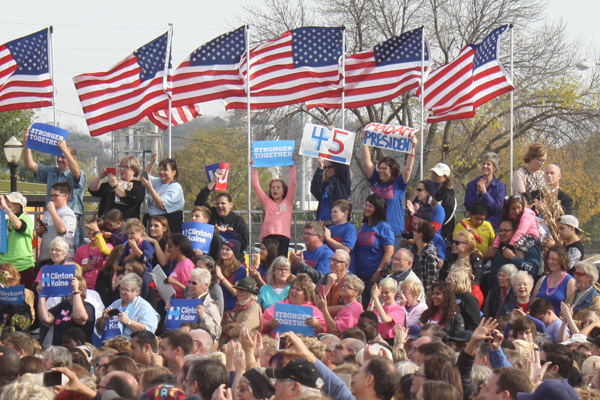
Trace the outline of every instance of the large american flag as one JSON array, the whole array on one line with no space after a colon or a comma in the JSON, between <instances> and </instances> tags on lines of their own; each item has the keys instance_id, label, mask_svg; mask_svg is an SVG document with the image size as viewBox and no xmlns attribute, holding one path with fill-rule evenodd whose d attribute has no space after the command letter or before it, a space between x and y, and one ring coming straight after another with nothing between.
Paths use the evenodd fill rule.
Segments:
<instances>
[{"instance_id":1,"label":"large american flag","mask_svg":"<svg viewBox=\"0 0 600 400\"><path fill-rule=\"evenodd\" d=\"M205 102L230 96L245 96L245 84L239 73L239 64L242 56L246 50L246 27L242 26L234 31L228 32L210 41L194 50L177 68L173 77L173 106L188 106L193 104Z\"/></svg>"},{"instance_id":2,"label":"large american flag","mask_svg":"<svg viewBox=\"0 0 600 400\"><path fill-rule=\"evenodd\" d=\"M427 121L432 123L474 117L477 107L498 96L514 89L511 80L499 60L499 38L510 26L504 25L491 32L480 44L473 44L465 46L457 58L453 61L435 70L429 75L424 84L424 104L426 109L433 112Z\"/></svg>"},{"instance_id":3,"label":"large american flag","mask_svg":"<svg viewBox=\"0 0 600 400\"><path fill-rule=\"evenodd\" d=\"M0 112L14 110L51 106L53 99L53 86L49 71L48 44L49 27L37 32L6 43L0 46Z\"/></svg>"},{"instance_id":4,"label":"large american flag","mask_svg":"<svg viewBox=\"0 0 600 400\"><path fill-rule=\"evenodd\" d=\"M202 115L199 103L191 106L186 106L172 107L171 112L171 125L175 126L189 122L197 117ZM165 131L169 127L168 110L159 110L161 111L154 112L148 115L149 120L162 130Z\"/></svg>"},{"instance_id":5,"label":"large american flag","mask_svg":"<svg viewBox=\"0 0 600 400\"><path fill-rule=\"evenodd\" d=\"M242 58L240 71L244 79L250 79L251 101L251 109L265 109L301 103L326 97L339 88L340 78L339 63L343 47L343 28L303 27L286 32L279 38L261 44L250 51L250 64L249 68L246 53ZM231 96L225 99L227 109L246 108L247 100L245 96Z\"/></svg>"},{"instance_id":6,"label":"large american flag","mask_svg":"<svg viewBox=\"0 0 600 400\"><path fill-rule=\"evenodd\" d=\"M419 87L421 79L421 61L423 28L419 28L391 38L365 51L352 55L345 60L345 84L344 88L346 108L356 108L381 103L396 98L405 92ZM327 109L341 108L341 90L333 96L317 101L308 102L308 108L321 106ZM427 43L425 43L424 59L425 73L429 67L429 52Z\"/></svg>"},{"instance_id":7,"label":"large american flag","mask_svg":"<svg viewBox=\"0 0 600 400\"><path fill-rule=\"evenodd\" d=\"M168 108L168 96L163 85L163 80L167 62L169 69L171 61L170 48L168 41L168 33L166 33L139 48L109 70L105 72L91 73L79 75L73 78L89 129L92 136L96 136L133 125L154 111Z\"/></svg>"}]
</instances>

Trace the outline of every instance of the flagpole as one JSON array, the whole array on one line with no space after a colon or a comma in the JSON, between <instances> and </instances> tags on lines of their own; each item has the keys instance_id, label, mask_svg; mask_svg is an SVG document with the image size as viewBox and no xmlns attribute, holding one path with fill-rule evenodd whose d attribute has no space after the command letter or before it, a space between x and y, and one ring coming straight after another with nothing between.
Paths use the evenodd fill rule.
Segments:
<instances>
[{"instance_id":1,"label":"flagpole","mask_svg":"<svg viewBox=\"0 0 600 400\"><path fill-rule=\"evenodd\" d=\"M172 156L172 117L171 113L172 103L171 93L169 93L168 81L169 75L169 66L171 58L172 43L173 29L173 24L169 22L168 26L167 45L167 54L165 59L165 63L163 79L163 88L168 97L168 157L171 158Z\"/></svg>"},{"instance_id":2,"label":"flagpole","mask_svg":"<svg viewBox=\"0 0 600 400\"><path fill-rule=\"evenodd\" d=\"M423 167L424 131L424 96L425 98L424 89L424 65L425 59L424 55L425 47L424 30L424 26L422 26L421 31L422 36L421 49L421 80L420 84L421 102L420 129L421 133L420 142L420 164L419 168L420 172L420 180L423 180Z\"/></svg>"},{"instance_id":3,"label":"flagpole","mask_svg":"<svg viewBox=\"0 0 600 400\"><path fill-rule=\"evenodd\" d=\"M250 161L252 158L251 150L252 140L251 117L251 87L250 80L251 64L250 43L249 26L246 24L246 40L247 68L246 81L247 103L247 154L248 158L247 171L248 200L247 198L248 216L249 238L248 237L249 263L249 267L252 263L252 250L253 246L252 239L252 225L251 202L251 166Z\"/></svg>"},{"instance_id":4,"label":"flagpole","mask_svg":"<svg viewBox=\"0 0 600 400\"><path fill-rule=\"evenodd\" d=\"M53 27L52 25L48 27L48 44L49 48L48 51L50 55L50 78L52 82L53 100L53 125L57 127L57 121L56 98L56 85L54 77L54 58L53 35Z\"/></svg>"},{"instance_id":5,"label":"flagpole","mask_svg":"<svg viewBox=\"0 0 600 400\"><path fill-rule=\"evenodd\" d=\"M513 183L514 157L514 89L510 93L510 187L511 185L510 191L511 195L513 194L512 183ZM515 88L513 77L513 27L510 23L510 71L511 83Z\"/></svg>"},{"instance_id":6,"label":"flagpole","mask_svg":"<svg viewBox=\"0 0 600 400\"><path fill-rule=\"evenodd\" d=\"M342 83L341 87L342 91L341 98L341 130L345 129L345 59L346 45L346 41L345 28L342 32L342 56L341 54L342 60Z\"/></svg>"}]
</instances>

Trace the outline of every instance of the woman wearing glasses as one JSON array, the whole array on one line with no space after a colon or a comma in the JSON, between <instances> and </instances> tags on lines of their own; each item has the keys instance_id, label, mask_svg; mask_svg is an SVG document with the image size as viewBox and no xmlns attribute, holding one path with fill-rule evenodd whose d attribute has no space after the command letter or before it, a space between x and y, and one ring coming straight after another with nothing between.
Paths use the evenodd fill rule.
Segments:
<instances>
[{"instance_id":1,"label":"woman wearing glasses","mask_svg":"<svg viewBox=\"0 0 600 400\"><path fill-rule=\"evenodd\" d=\"M477 243L473 235L466 230L457 232L454 236L452 247L452 252L446 259L443 267L440 273L440 280L445 280L452 266L460 262L470 267L472 273L474 278L472 282L473 286L473 294L477 299L481 307L483 305L484 297L481 291L480 286L482 278L482 261L478 256L476 247Z\"/></svg>"},{"instance_id":2,"label":"woman wearing glasses","mask_svg":"<svg viewBox=\"0 0 600 400\"><path fill-rule=\"evenodd\" d=\"M126 156L120 161L117 172L119 178L113 174L105 167L100 175L91 182L88 189L91 195L96 197L100 197L100 202L97 216L102 217L111 209L118 209L123 213L124 219L133 218L140 218L140 207L145 197L145 189L140 180L137 179L140 173L141 167L139 160L133 156Z\"/></svg>"},{"instance_id":3,"label":"woman wearing glasses","mask_svg":"<svg viewBox=\"0 0 600 400\"><path fill-rule=\"evenodd\" d=\"M142 285L142 278L135 274L131 273L126 275L121 279L120 286L120 299L115 301L103 311L102 315L96 322L96 327L99 332L104 332L107 322L111 317L110 312L113 310L119 310L116 315L121 335L130 338L132 333L138 331L147 330L154 333L158 325L159 315L156 311L146 300L139 296Z\"/></svg>"},{"instance_id":4,"label":"woman wearing glasses","mask_svg":"<svg viewBox=\"0 0 600 400\"><path fill-rule=\"evenodd\" d=\"M216 301L212 299L209 293L209 288L211 280L211 274L207 269L197 268L192 271L188 281L187 294L187 299L199 299L203 300L203 304L197 307L198 318L197 323L213 337L213 339L219 337L221 333L221 316L219 311L219 307Z\"/></svg>"},{"instance_id":5,"label":"woman wearing glasses","mask_svg":"<svg viewBox=\"0 0 600 400\"><path fill-rule=\"evenodd\" d=\"M515 193L531 192L536 190L540 190L547 187L547 183L545 179L545 174L542 168L547 160L547 148L542 144L538 143L534 143L529 146L527 153L524 155L523 160L526 164L513 173L512 192Z\"/></svg>"}]
</instances>

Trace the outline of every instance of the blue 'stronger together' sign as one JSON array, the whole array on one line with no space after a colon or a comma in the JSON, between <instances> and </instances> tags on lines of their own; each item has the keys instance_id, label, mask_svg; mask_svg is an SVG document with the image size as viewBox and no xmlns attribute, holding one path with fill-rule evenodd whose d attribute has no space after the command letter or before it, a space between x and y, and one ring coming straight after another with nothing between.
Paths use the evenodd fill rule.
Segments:
<instances>
[{"instance_id":1,"label":"blue 'stronger together' sign","mask_svg":"<svg viewBox=\"0 0 600 400\"><path fill-rule=\"evenodd\" d=\"M294 165L293 157L295 150L295 141L291 140L284 140L282 141L259 141L253 143L253 153L252 157L254 161L253 167L255 168L277 166L287 166Z\"/></svg>"},{"instance_id":2,"label":"blue 'stronger together' sign","mask_svg":"<svg viewBox=\"0 0 600 400\"><path fill-rule=\"evenodd\" d=\"M182 225L182 231L185 236L189 239L193 246L194 250L201 250L204 254L208 254L210 250L210 246L214 235L214 225L197 222L187 222Z\"/></svg>"},{"instance_id":3,"label":"blue 'stronger together' sign","mask_svg":"<svg viewBox=\"0 0 600 400\"><path fill-rule=\"evenodd\" d=\"M168 311L166 319L166 329L168 330L180 328L182 323L187 322L196 322L198 317L197 310L197 306L203 304L203 300L199 299L171 299L171 306Z\"/></svg>"},{"instance_id":4,"label":"blue 'stronger together' sign","mask_svg":"<svg viewBox=\"0 0 600 400\"><path fill-rule=\"evenodd\" d=\"M30 149L57 156L62 156L63 154L61 150L57 146L57 141L61 139L66 139L69 133L69 131L46 124L38 123L34 123L30 129L26 147Z\"/></svg>"},{"instance_id":5,"label":"blue 'stronger together' sign","mask_svg":"<svg viewBox=\"0 0 600 400\"><path fill-rule=\"evenodd\" d=\"M281 325L273 330L277 333L284 333L290 331L308 336L315 336L314 328L311 327L306 324L306 318L313 318L313 310L311 307L288 304L280 303L276 303L274 309L274 317L279 323Z\"/></svg>"},{"instance_id":6,"label":"blue 'stronger together' sign","mask_svg":"<svg viewBox=\"0 0 600 400\"><path fill-rule=\"evenodd\" d=\"M43 287L40 293L40 297L64 297L72 295L72 290L71 281L75 276L75 265L71 264L69 265L46 265L42 266L41 280Z\"/></svg>"}]
</instances>

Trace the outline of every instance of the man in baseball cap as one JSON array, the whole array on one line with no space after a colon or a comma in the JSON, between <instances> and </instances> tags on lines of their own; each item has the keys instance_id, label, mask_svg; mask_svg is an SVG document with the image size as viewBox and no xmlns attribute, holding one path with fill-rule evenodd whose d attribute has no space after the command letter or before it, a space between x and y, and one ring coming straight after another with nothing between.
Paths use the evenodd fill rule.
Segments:
<instances>
[{"instance_id":1,"label":"man in baseball cap","mask_svg":"<svg viewBox=\"0 0 600 400\"><path fill-rule=\"evenodd\" d=\"M268 368L264 371L267 377L276 379L274 400L287 400L300 399L312 396L320 397L321 393L320 389L323 385L323 381L315 365L304 359L293 359L286 364L281 368Z\"/></svg>"}]
</instances>

